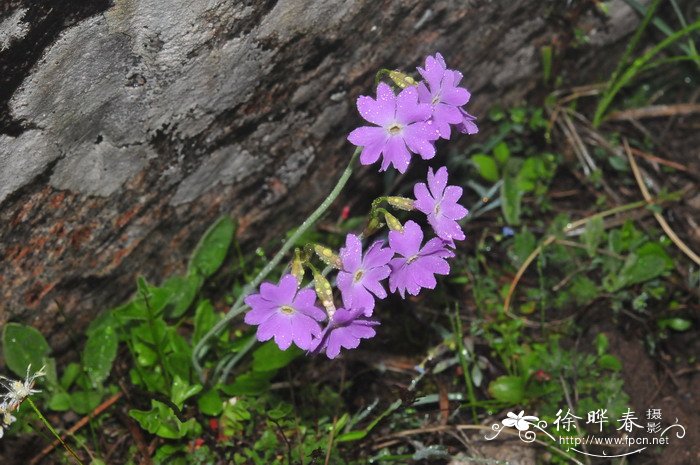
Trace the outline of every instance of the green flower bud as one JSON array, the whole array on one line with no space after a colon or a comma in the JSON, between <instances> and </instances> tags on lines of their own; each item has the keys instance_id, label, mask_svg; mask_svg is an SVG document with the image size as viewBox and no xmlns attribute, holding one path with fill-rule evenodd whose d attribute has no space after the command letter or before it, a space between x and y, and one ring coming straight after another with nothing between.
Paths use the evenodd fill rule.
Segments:
<instances>
[{"instance_id":1,"label":"green flower bud","mask_svg":"<svg viewBox=\"0 0 700 465\"><path fill-rule=\"evenodd\" d=\"M333 299L333 294L331 286L329 282L321 273L314 271L314 283L317 295L322 304L331 317L336 310Z\"/></svg>"},{"instance_id":2,"label":"green flower bud","mask_svg":"<svg viewBox=\"0 0 700 465\"><path fill-rule=\"evenodd\" d=\"M406 74L399 71L393 70L388 73L393 82L399 87L403 89L407 87L416 85L417 83L412 77Z\"/></svg>"},{"instance_id":3,"label":"green flower bud","mask_svg":"<svg viewBox=\"0 0 700 465\"><path fill-rule=\"evenodd\" d=\"M386 197L387 202L392 206L398 209L407 211L411 211L414 209L413 200L409 198L396 196Z\"/></svg>"},{"instance_id":4,"label":"green flower bud","mask_svg":"<svg viewBox=\"0 0 700 465\"><path fill-rule=\"evenodd\" d=\"M314 250L317 256L325 263L329 266L339 269L343 266L342 265L339 257L329 248L321 245L315 244L314 246Z\"/></svg>"},{"instance_id":5,"label":"green flower bud","mask_svg":"<svg viewBox=\"0 0 700 465\"><path fill-rule=\"evenodd\" d=\"M403 232L403 227L399 220L394 216L388 212L384 210L384 217L387 225L391 230Z\"/></svg>"},{"instance_id":6,"label":"green flower bud","mask_svg":"<svg viewBox=\"0 0 700 465\"><path fill-rule=\"evenodd\" d=\"M296 278L299 283L301 283L304 277L305 272L303 264L304 261L301 256L301 251L297 248L295 251L295 255L292 261L291 266L291 274Z\"/></svg>"}]
</instances>

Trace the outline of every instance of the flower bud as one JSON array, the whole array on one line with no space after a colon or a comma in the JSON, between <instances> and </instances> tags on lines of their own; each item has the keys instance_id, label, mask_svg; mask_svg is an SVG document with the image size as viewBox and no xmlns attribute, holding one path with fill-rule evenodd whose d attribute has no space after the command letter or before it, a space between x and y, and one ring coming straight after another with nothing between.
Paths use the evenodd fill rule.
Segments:
<instances>
[{"instance_id":1,"label":"flower bud","mask_svg":"<svg viewBox=\"0 0 700 465\"><path fill-rule=\"evenodd\" d=\"M317 295L319 299L331 318L336 309L333 300L333 294L331 286L328 280L320 273L314 270L314 283Z\"/></svg>"},{"instance_id":2,"label":"flower bud","mask_svg":"<svg viewBox=\"0 0 700 465\"><path fill-rule=\"evenodd\" d=\"M386 198L387 202L392 206L399 209L407 211L411 211L414 209L413 200L409 198L397 196L390 196Z\"/></svg>"},{"instance_id":3,"label":"flower bud","mask_svg":"<svg viewBox=\"0 0 700 465\"><path fill-rule=\"evenodd\" d=\"M366 237L373 234L382 227L382 223L376 215L372 215L369 220L367 225L362 234Z\"/></svg>"},{"instance_id":4,"label":"flower bud","mask_svg":"<svg viewBox=\"0 0 700 465\"><path fill-rule=\"evenodd\" d=\"M325 263L329 266L339 269L343 266L340 259L331 249L321 245L315 244L314 246L314 250L317 256Z\"/></svg>"},{"instance_id":5,"label":"flower bud","mask_svg":"<svg viewBox=\"0 0 700 465\"><path fill-rule=\"evenodd\" d=\"M396 231L403 232L403 227L399 220L394 216L388 212L384 210L384 215L386 223L390 230Z\"/></svg>"},{"instance_id":6,"label":"flower bud","mask_svg":"<svg viewBox=\"0 0 700 465\"><path fill-rule=\"evenodd\" d=\"M403 89L404 88L415 85L417 84L415 80L410 76L406 74L399 71L393 70L394 71L389 71L388 75L397 86Z\"/></svg>"},{"instance_id":7,"label":"flower bud","mask_svg":"<svg viewBox=\"0 0 700 465\"><path fill-rule=\"evenodd\" d=\"M297 248L295 251L295 255L292 261L291 266L291 274L297 279L298 283L302 282L305 272L303 264L303 260L301 256L301 251Z\"/></svg>"}]
</instances>

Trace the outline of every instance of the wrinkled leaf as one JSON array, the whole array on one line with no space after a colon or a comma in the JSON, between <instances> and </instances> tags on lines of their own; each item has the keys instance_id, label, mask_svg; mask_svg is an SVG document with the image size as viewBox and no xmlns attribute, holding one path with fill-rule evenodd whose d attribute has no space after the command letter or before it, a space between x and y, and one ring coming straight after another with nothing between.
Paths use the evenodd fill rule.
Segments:
<instances>
[{"instance_id":1,"label":"wrinkled leaf","mask_svg":"<svg viewBox=\"0 0 700 465\"><path fill-rule=\"evenodd\" d=\"M648 281L661 275L667 270L671 268L673 264L672 260L658 243L651 242L647 242L629 255L619 273L611 276L607 286L610 291L615 291L628 286Z\"/></svg>"},{"instance_id":2,"label":"wrinkled leaf","mask_svg":"<svg viewBox=\"0 0 700 465\"><path fill-rule=\"evenodd\" d=\"M144 430L161 437L168 439L178 439L183 437L190 433L196 434L202 429L193 418L184 423L180 421L172 410L166 405L156 400L151 400L152 409L147 411L137 410L130 410L129 415L137 421Z\"/></svg>"}]
</instances>

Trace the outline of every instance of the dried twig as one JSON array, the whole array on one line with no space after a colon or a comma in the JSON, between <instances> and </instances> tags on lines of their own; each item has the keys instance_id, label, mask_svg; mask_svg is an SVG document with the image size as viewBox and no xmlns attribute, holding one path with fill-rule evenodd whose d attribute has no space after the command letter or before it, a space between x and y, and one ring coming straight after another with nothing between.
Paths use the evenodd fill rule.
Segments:
<instances>
[{"instance_id":1,"label":"dried twig","mask_svg":"<svg viewBox=\"0 0 700 465\"><path fill-rule=\"evenodd\" d=\"M64 440L69 436L75 433L84 426L92 419L99 415L119 400L123 396L123 392L118 392L100 404L89 414L80 420L61 436ZM34 465L38 463L46 456L56 448L61 443L57 440L56 440L47 446L38 454L30 460L29 464Z\"/></svg>"},{"instance_id":2,"label":"dried twig","mask_svg":"<svg viewBox=\"0 0 700 465\"><path fill-rule=\"evenodd\" d=\"M609 120L632 120L649 118L653 118L700 113L700 104L684 103L679 104L667 105L655 105L642 108L638 108L613 112L606 118Z\"/></svg>"},{"instance_id":3,"label":"dried twig","mask_svg":"<svg viewBox=\"0 0 700 465\"><path fill-rule=\"evenodd\" d=\"M682 241L660 213L654 211L654 216L657 221L663 230L676 246L687 256L698 265L700 265L700 257ZM641 173L627 141L626 139L623 139L623 145L627 154L636 181L643 196L646 201L650 201L652 197L643 181Z\"/></svg>"}]
</instances>

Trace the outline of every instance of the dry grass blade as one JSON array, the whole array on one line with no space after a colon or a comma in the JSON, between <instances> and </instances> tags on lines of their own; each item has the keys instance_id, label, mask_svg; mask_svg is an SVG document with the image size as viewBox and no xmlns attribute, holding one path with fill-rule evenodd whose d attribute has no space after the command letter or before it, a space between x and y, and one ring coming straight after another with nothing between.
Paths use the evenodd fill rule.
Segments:
<instances>
[{"instance_id":1,"label":"dry grass blade","mask_svg":"<svg viewBox=\"0 0 700 465\"><path fill-rule=\"evenodd\" d=\"M663 230L678 248L695 263L700 266L700 257L682 241L660 213L654 212L654 216L657 221ZM646 201L650 202L652 198L645 184L644 184L640 170L633 155L629 145L626 139L623 139L623 144L631 167L637 183L643 196Z\"/></svg>"},{"instance_id":2,"label":"dry grass blade","mask_svg":"<svg viewBox=\"0 0 700 465\"><path fill-rule=\"evenodd\" d=\"M648 107L617 111L610 114L606 119L615 121L626 120L630 120L654 118L700 113L700 104L684 103L671 105L653 105Z\"/></svg>"}]
</instances>

